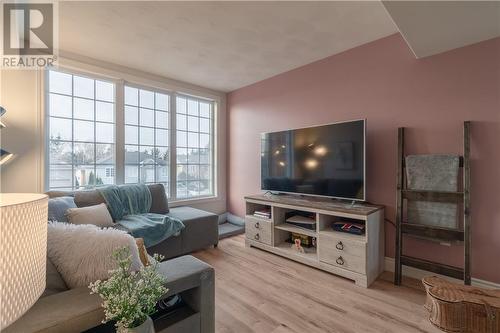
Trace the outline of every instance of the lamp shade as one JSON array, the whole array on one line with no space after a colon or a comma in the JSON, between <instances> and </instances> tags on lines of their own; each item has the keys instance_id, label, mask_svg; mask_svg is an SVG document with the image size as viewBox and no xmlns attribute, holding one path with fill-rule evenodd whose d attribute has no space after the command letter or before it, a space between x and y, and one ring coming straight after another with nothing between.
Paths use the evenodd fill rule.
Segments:
<instances>
[{"instance_id":1,"label":"lamp shade","mask_svg":"<svg viewBox=\"0 0 500 333\"><path fill-rule=\"evenodd\" d=\"M46 282L47 225L48 209L48 196L41 194L17 193L0 193L0 331L24 314L37 300L44 291Z\"/></svg>"}]
</instances>

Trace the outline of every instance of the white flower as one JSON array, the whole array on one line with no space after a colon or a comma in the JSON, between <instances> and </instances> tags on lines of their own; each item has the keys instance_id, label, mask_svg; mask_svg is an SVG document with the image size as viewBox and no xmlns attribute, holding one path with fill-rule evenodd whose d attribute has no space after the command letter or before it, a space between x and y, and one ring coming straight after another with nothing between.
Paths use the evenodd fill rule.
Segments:
<instances>
[{"instance_id":1,"label":"white flower","mask_svg":"<svg viewBox=\"0 0 500 333\"><path fill-rule=\"evenodd\" d=\"M104 282L99 280L90 284L91 294L98 294L103 300L102 306L105 313L105 321L116 320L116 327L118 332L127 332L129 328L137 326L143 323L147 318L151 314L155 311L155 306L158 299L165 294L168 290L164 287L165 277L157 272L158 264L164 257L154 254L155 262L151 265L143 268L137 272L130 272L131 262L131 258L129 248L123 248L116 251L113 255L117 262L118 268L110 271L110 278Z\"/></svg>"}]
</instances>

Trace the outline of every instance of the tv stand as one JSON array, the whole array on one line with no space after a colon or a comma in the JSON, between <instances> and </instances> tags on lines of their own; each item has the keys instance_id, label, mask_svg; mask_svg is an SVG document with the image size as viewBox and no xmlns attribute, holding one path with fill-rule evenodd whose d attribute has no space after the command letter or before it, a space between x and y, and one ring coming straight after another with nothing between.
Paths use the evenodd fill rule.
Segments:
<instances>
[{"instance_id":1,"label":"tv stand","mask_svg":"<svg viewBox=\"0 0 500 333\"><path fill-rule=\"evenodd\" d=\"M283 194L278 196L262 194L245 197L246 205L245 227L246 231L246 246L258 248L325 271L353 280L358 286L368 287L384 269L384 210L383 206L360 203L355 205L324 198ZM310 230L286 223L286 214L294 211L307 212L313 215L316 221L315 230ZM357 235L333 230L332 224L339 221L346 221L365 225L365 234ZM310 248L304 247L300 252L288 242L292 233L315 238L315 246ZM254 215L255 211L270 209L271 217L265 218Z\"/></svg>"}]
</instances>

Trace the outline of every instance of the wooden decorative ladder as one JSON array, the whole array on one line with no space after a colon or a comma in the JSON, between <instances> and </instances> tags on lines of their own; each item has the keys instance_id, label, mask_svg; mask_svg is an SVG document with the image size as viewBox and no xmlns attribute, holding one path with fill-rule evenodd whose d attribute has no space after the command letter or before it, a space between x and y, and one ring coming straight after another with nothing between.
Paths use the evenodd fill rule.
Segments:
<instances>
[{"instance_id":1,"label":"wooden decorative ladder","mask_svg":"<svg viewBox=\"0 0 500 333\"><path fill-rule=\"evenodd\" d=\"M404 147L404 128L398 128L398 151L397 184L396 241L395 270L394 283L400 286L402 278L402 265L410 266L435 273L452 277L463 280L466 285L471 285L471 228L470 205L470 121L465 121L463 131L463 156L460 156L460 166L462 170L463 181L462 186L464 191L454 192L448 192L413 190L407 190L406 185L405 158ZM452 203L462 204L461 214L463 219L463 228L455 229L403 222L403 202L411 200ZM411 235L440 242L463 242L464 250L464 268L456 267L403 255L403 235Z\"/></svg>"}]
</instances>

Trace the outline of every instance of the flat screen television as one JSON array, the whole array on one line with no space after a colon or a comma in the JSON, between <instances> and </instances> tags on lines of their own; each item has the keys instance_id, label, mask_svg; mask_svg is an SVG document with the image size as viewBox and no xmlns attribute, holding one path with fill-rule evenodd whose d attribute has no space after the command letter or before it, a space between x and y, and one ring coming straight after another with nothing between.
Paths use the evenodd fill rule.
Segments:
<instances>
[{"instance_id":1,"label":"flat screen television","mask_svg":"<svg viewBox=\"0 0 500 333\"><path fill-rule=\"evenodd\" d=\"M356 120L323 125L261 134L261 189L266 191L330 197L341 199L365 201L365 120Z\"/></svg>"}]
</instances>

